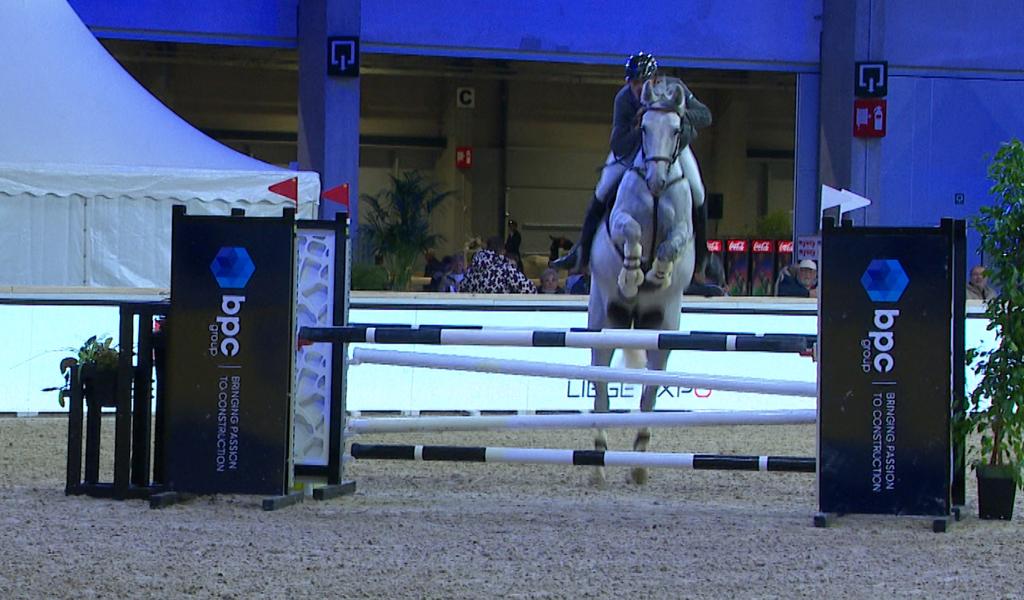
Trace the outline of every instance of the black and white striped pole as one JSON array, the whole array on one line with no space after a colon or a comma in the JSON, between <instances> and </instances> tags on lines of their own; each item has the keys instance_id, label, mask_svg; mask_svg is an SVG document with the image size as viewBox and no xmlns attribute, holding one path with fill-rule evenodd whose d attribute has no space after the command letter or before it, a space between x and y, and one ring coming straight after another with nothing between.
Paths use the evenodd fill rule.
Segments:
<instances>
[{"instance_id":1,"label":"black and white striped pole","mask_svg":"<svg viewBox=\"0 0 1024 600\"><path fill-rule=\"evenodd\" d=\"M406 445L381 445L352 443L351 456L355 459L496 463L620 467L660 468L696 470L734 470L814 473L816 469L815 457L718 455L710 454L635 452L531 448L481 447Z\"/></svg>"}]
</instances>

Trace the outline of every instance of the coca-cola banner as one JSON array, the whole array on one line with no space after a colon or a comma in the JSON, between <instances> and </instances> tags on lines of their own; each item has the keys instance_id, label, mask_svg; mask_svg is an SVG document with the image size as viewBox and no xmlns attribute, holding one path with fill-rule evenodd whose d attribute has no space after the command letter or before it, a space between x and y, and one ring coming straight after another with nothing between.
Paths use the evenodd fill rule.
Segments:
<instances>
[{"instance_id":1,"label":"coca-cola banner","mask_svg":"<svg viewBox=\"0 0 1024 600\"><path fill-rule=\"evenodd\" d=\"M751 245L751 294L755 296L767 296L774 295L775 267L775 259L774 244L772 240L752 240Z\"/></svg>"},{"instance_id":2,"label":"coca-cola banner","mask_svg":"<svg viewBox=\"0 0 1024 600\"><path fill-rule=\"evenodd\" d=\"M750 241L743 239L731 239L726 241L725 265L726 269L726 291L731 296L737 296L750 295L750 270L751 266L750 257Z\"/></svg>"}]
</instances>

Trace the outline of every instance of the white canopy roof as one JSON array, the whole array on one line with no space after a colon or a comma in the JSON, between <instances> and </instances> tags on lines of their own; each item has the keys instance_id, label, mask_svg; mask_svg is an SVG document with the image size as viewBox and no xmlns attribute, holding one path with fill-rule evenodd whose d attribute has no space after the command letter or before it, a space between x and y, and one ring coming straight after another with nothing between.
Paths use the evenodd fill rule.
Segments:
<instances>
[{"instance_id":1,"label":"white canopy roof","mask_svg":"<svg viewBox=\"0 0 1024 600\"><path fill-rule=\"evenodd\" d=\"M300 217L315 218L319 197L318 174L285 170L245 156L209 138L181 119L140 86L101 46L64 0L1 0L0 5L0 94L0 254L0 285L166 288L169 284L171 205L186 204L190 214L227 214L232 207L244 208L249 215L280 215L282 207L296 207ZM297 201L270 191L268 187L296 177Z\"/></svg>"}]
</instances>

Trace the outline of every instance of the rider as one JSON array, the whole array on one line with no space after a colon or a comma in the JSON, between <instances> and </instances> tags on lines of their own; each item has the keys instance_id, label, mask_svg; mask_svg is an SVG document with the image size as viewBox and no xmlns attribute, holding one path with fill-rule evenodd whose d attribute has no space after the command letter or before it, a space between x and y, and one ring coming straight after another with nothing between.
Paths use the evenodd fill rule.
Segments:
<instances>
[{"instance_id":1,"label":"rider","mask_svg":"<svg viewBox=\"0 0 1024 600\"><path fill-rule=\"evenodd\" d=\"M624 173L632 164L639 150L641 142L640 118L642 114L640 96L644 83L655 76L658 64L652 55L642 52L629 56L625 66L625 84L615 96L609 159L602 172L584 219L579 241L568 254L550 263L552 267L577 272L589 263L591 243L606 210L606 202L612 197ZM684 84L685 104L680 134L681 147L685 147L697 137L697 129L711 125L711 114L708 108L698 100Z\"/></svg>"}]
</instances>

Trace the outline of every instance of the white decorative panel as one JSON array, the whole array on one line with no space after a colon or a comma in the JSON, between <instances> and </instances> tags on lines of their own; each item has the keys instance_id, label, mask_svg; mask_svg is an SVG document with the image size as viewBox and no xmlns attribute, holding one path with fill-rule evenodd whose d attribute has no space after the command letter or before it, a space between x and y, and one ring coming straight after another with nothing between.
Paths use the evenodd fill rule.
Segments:
<instances>
[{"instance_id":1,"label":"white decorative panel","mask_svg":"<svg viewBox=\"0 0 1024 600\"><path fill-rule=\"evenodd\" d=\"M327 343L317 343L297 350L295 365L295 400L293 457L296 464L323 466L328 464L331 391L332 379L331 363L332 345ZM296 242L296 327L333 325L335 277L335 232L331 230L299 229Z\"/></svg>"}]
</instances>

